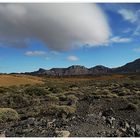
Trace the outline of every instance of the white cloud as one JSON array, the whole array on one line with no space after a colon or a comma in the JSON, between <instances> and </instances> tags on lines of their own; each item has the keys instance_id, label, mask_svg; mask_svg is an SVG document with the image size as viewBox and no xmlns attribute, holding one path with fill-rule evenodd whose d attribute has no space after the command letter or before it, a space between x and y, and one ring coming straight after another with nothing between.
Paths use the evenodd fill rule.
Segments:
<instances>
[{"instance_id":1,"label":"white cloud","mask_svg":"<svg viewBox=\"0 0 140 140\"><path fill-rule=\"evenodd\" d=\"M48 57L45 57L46 60L50 60L52 58Z\"/></svg>"},{"instance_id":2,"label":"white cloud","mask_svg":"<svg viewBox=\"0 0 140 140\"><path fill-rule=\"evenodd\" d=\"M67 60L72 61L78 61L80 59L78 57L71 55L72 56L68 56L67 59Z\"/></svg>"},{"instance_id":3,"label":"white cloud","mask_svg":"<svg viewBox=\"0 0 140 140\"><path fill-rule=\"evenodd\" d=\"M61 54L57 51L50 51L50 54L54 55L58 55Z\"/></svg>"},{"instance_id":4,"label":"white cloud","mask_svg":"<svg viewBox=\"0 0 140 140\"><path fill-rule=\"evenodd\" d=\"M136 36L140 35L140 20L139 22L140 16L140 10L136 10L126 9L121 9L117 12L120 14L121 14L124 19L124 20L128 21L134 25L135 25L136 28L135 29L131 29L133 33L131 34L135 36ZM127 34L127 29L126 32ZM128 32L130 31L129 29Z\"/></svg>"},{"instance_id":5,"label":"white cloud","mask_svg":"<svg viewBox=\"0 0 140 140\"><path fill-rule=\"evenodd\" d=\"M133 31L133 29L132 28L128 28L124 30L123 33L129 33Z\"/></svg>"},{"instance_id":6,"label":"white cloud","mask_svg":"<svg viewBox=\"0 0 140 140\"><path fill-rule=\"evenodd\" d=\"M30 56L42 56L46 55L46 52L42 51L27 51L25 54L25 55Z\"/></svg>"},{"instance_id":7,"label":"white cloud","mask_svg":"<svg viewBox=\"0 0 140 140\"><path fill-rule=\"evenodd\" d=\"M125 20L126 20L132 23L136 22L138 19L138 17L137 12L131 11L133 10L125 9L121 9L117 12L120 14L121 14L124 19Z\"/></svg>"},{"instance_id":8,"label":"white cloud","mask_svg":"<svg viewBox=\"0 0 140 140\"><path fill-rule=\"evenodd\" d=\"M78 43L87 44L91 44L93 47L99 45L103 45L107 43L111 34L109 26L106 18L104 14L101 10L96 4L84 3L83 4L71 3L67 4L65 3L53 4L47 3L45 4L0 4L0 20L1 18L0 27L0 36L1 40L7 40L4 42L10 42L17 39L22 40L28 38L32 38L40 40L46 43L49 48L56 51L62 51L67 50L72 48L73 44Z\"/></svg>"},{"instance_id":9,"label":"white cloud","mask_svg":"<svg viewBox=\"0 0 140 140\"><path fill-rule=\"evenodd\" d=\"M116 36L110 39L111 44L112 43L124 43L131 42L133 40L130 38L122 38L118 36Z\"/></svg>"},{"instance_id":10,"label":"white cloud","mask_svg":"<svg viewBox=\"0 0 140 140\"><path fill-rule=\"evenodd\" d=\"M133 51L140 53L140 48L134 48Z\"/></svg>"},{"instance_id":11,"label":"white cloud","mask_svg":"<svg viewBox=\"0 0 140 140\"><path fill-rule=\"evenodd\" d=\"M136 28L133 32L133 35L137 36L140 35L140 24L138 24Z\"/></svg>"}]
</instances>

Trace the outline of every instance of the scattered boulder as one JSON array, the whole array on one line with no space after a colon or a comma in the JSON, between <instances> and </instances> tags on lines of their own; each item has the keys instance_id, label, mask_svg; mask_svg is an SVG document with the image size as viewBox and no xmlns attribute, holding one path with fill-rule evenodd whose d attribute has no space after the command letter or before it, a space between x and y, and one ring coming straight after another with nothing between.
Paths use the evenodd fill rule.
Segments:
<instances>
[{"instance_id":1,"label":"scattered boulder","mask_svg":"<svg viewBox=\"0 0 140 140\"><path fill-rule=\"evenodd\" d=\"M140 137L140 125L136 125L136 132L135 133L137 137Z\"/></svg>"},{"instance_id":2,"label":"scattered boulder","mask_svg":"<svg viewBox=\"0 0 140 140\"><path fill-rule=\"evenodd\" d=\"M125 122L125 127L126 129L130 128L130 126L126 120Z\"/></svg>"},{"instance_id":3,"label":"scattered boulder","mask_svg":"<svg viewBox=\"0 0 140 140\"><path fill-rule=\"evenodd\" d=\"M102 112L102 116L106 116L105 117L109 116L113 116L115 114L113 109L111 108L109 108L109 109Z\"/></svg>"},{"instance_id":4,"label":"scattered boulder","mask_svg":"<svg viewBox=\"0 0 140 140\"><path fill-rule=\"evenodd\" d=\"M119 127L116 131L116 136L119 137L134 137L139 135L137 129L138 128L135 128L130 124L126 121L120 121L119 123Z\"/></svg>"},{"instance_id":5,"label":"scattered boulder","mask_svg":"<svg viewBox=\"0 0 140 140\"><path fill-rule=\"evenodd\" d=\"M106 121L106 125L110 127L114 127L113 126L115 119L114 117L108 117L104 120Z\"/></svg>"},{"instance_id":6,"label":"scattered boulder","mask_svg":"<svg viewBox=\"0 0 140 140\"><path fill-rule=\"evenodd\" d=\"M31 117L32 118L28 118L27 122L29 123L27 124L33 125L35 121L35 118Z\"/></svg>"},{"instance_id":7,"label":"scattered boulder","mask_svg":"<svg viewBox=\"0 0 140 140\"><path fill-rule=\"evenodd\" d=\"M47 123L47 127L49 128L54 127L55 124L53 123L57 120L53 119L55 120L49 121Z\"/></svg>"},{"instance_id":8,"label":"scattered boulder","mask_svg":"<svg viewBox=\"0 0 140 140\"><path fill-rule=\"evenodd\" d=\"M116 136L119 137L123 137L125 132L126 132L126 129L120 127L120 128L117 129L115 133Z\"/></svg>"},{"instance_id":9,"label":"scattered boulder","mask_svg":"<svg viewBox=\"0 0 140 140\"><path fill-rule=\"evenodd\" d=\"M1 130L0 133L0 137L6 137L5 132L5 130Z\"/></svg>"},{"instance_id":10,"label":"scattered boulder","mask_svg":"<svg viewBox=\"0 0 140 140\"><path fill-rule=\"evenodd\" d=\"M65 130L61 131L55 131L57 137L69 137L70 133L69 131L63 131Z\"/></svg>"},{"instance_id":11,"label":"scattered boulder","mask_svg":"<svg viewBox=\"0 0 140 140\"><path fill-rule=\"evenodd\" d=\"M130 128L126 129L126 135L123 136L130 137L134 137L135 135L135 130L136 132L135 128L130 126Z\"/></svg>"}]
</instances>

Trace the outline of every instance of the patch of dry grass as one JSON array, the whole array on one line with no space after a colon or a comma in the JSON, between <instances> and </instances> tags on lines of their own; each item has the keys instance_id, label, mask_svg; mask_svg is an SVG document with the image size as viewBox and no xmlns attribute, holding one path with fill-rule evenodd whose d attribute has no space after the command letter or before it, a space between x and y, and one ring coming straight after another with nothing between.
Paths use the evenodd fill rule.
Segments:
<instances>
[{"instance_id":1,"label":"patch of dry grass","mask_svg":"<svg viewBox=\"0 0 140 140\"><path fill-rule=\"evenodd\" d=\"M34 76L24 75L0 75L0 86L7 86L18 85L16 86L20 85L31 84L31 85L38 84L43 84L44 83L42 78Z\"/></svg>"}]
</instances>

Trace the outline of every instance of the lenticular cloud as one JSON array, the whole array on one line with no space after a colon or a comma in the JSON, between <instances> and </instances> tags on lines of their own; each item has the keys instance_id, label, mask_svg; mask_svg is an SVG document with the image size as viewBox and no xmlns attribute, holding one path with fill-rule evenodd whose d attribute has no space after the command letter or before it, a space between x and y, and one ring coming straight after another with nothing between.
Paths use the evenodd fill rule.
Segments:
<instances>
[{"instance_id":1,"label":"lenticular cloud","mask_svg":"<svg viewBox=\"0 0 140 140\"><path fill-rule=\"evenodd\" d=\"M38 40L43 41L50 49L59 51L68 50L72 48L76 43L85 44L91 44L93 47L98 45L102 45L107 43L110 36L110 30L105 16L99 7L95 4L51 4L0 4L0 20L1 18L0 27L0 42L14 42L16 46L16 40L18 40L18 45L20 48L19 39L22 43L22 41L28 38L32 38Z\"/></svg>"}]
</instances>

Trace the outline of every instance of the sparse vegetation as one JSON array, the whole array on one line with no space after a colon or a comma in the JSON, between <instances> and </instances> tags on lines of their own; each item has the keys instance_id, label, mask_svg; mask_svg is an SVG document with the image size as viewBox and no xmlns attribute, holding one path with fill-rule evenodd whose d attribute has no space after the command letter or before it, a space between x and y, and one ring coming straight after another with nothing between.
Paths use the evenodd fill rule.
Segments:
<instances>
[{"instance_id":1,"label":"sparse vegetation","mask_svg":"<svg viewBox=\"0 0 140 140\"><path fill-rule=\"evenodd\" d=\"M37 85L24 84L20 85L14 85L7 87L0 87L0 101L1 99L0 106L0 124L13 122L17 122L16 119L20 122L25 119L26 121L30 118L35 118L40 119L44 118L48 121L53 119L58 121L56 125L61 128L61 126L71 119L77 117L81 119L80 122L76 121L73 123L81 123L88 118L87 115L93 114L97 111L98 113L109 108L114 107L113 109L115 113L121 112L122 116L126 118L130 116L126 113L129 112L133 117L133 113L139 113L140 98L139 89L140 85L140 81L133 81L125 79L121 80L117 79L115 80L108 76L103 76L92 78L60 78L46 78L45 84ZM41 127L47 127L47 124L43 123L42 122ZM49 129L48 127L44 129ZM61 120L60 123L58 120ZM35 132L38 133L39 131Z\"/></svg>"}]
</instances>

